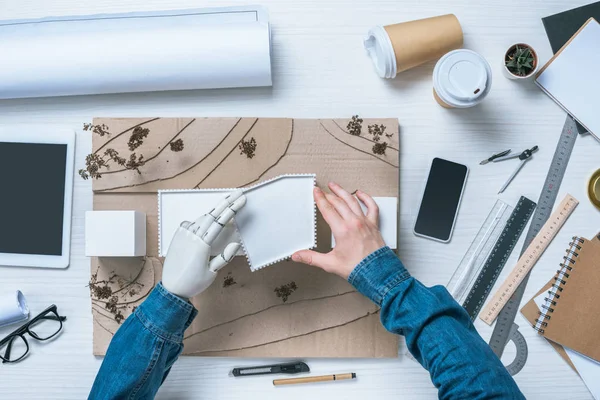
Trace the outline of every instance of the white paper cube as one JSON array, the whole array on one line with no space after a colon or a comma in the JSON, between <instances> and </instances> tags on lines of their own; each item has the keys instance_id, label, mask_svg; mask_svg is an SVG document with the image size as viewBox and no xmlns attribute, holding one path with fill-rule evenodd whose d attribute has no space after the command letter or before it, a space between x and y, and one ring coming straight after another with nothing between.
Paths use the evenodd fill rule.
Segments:
<instances>
[{"instance_id":1,"label":"white paper cube","mask_svg":"<svg viewBox=\"0 0 600 400\"><path fill-rule=\"evenodd\" d=\"M86 211L85 232L85 252L86 256L108 257L123 257L144 256L146 253L146 217L145 213L137 211Z\"/></svg>"},{"instance_id":2,"label":"white paper cube","mask_svg":"<svg viewBox=\"0 0 600 400\"><path fill-rule=\"evenodd\" d=\"M378 206L379 210L379 229L386 245L392 249L397 249L398 204L398 200L397 197L372 197ZM365 205L359 202L365 215L367 210ZM331 238L332 248L335 247L335 239L332 234Z\"/></svg>"}]
</instances>

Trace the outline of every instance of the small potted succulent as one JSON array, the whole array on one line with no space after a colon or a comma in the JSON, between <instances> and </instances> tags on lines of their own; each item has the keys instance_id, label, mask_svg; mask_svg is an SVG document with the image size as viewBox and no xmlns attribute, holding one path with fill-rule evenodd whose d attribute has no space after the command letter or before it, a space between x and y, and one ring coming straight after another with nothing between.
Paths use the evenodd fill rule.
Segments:
<instances>
[{"instance_id":1,"label":"small potted succulent","mask_svg":"<svg viewBox=\"0 0 600 400\"><path fill-rule=\"evenodd\" d=\"M510 79L527 79L533 76L539 65L537 53L535 51L531 46L523 43L519 43L512 46L506 51L504 59L504 66L503 70L506 77Z\"/></svg>"}]
</instances>

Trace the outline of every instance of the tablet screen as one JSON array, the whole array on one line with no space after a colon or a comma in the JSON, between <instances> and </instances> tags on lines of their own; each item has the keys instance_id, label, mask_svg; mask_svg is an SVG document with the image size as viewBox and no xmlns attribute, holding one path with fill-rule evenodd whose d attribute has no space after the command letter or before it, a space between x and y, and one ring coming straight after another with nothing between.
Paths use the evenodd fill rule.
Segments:
<instances>
[{"instance_id":1,"label":"tablet screen","mask_svg":"<svg viewBox=\"0 0 600 400\"><path fill-rule=\"evenodd\" d=\"M0 142L0 253L10 253L36 255L62 255L63 239L63 223L67 150L67 144L41 144Z\"/></svg>"}]
</instances>

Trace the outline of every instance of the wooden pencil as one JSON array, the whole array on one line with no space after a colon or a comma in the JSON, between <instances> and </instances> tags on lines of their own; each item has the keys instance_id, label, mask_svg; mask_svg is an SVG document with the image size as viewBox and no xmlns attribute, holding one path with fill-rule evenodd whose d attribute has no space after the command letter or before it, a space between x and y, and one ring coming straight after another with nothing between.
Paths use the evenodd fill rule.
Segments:
<instances>
[{"instance_id":1,"label":"wooden pencil","mask_svg":"<svg viewBox=\"0 0 600 400\"><path fill-rule=\"evenodd\" d=\"M308 383L323 382L356 379L356 373L345 373L343 374L338 374L319 376L314 376L298 378L283 379L279 379L273 380L273 385L276 386Z\"/></svg>"}]
</instances>

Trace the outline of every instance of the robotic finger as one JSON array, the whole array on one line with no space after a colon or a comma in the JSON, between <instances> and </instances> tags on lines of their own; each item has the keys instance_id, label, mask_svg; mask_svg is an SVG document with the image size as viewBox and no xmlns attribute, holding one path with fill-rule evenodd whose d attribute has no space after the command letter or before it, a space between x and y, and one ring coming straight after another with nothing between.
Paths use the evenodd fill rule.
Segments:
<instances>
[{"instance_id":1,"label":"robotic finger","mask_svg":"<svg viewBox=\"0 0 600 400\"><path fill-rule=\"evenodd\" d=\"M246 203L246 197L242 195L226 208L222 212L209 226L204 234L200 235L204 242L211 245L216 238L220 233L224 227Z\"/></svg>"},{"instance_id":2,"label":"robotic finger","mask_svg":"<svg viewBox=\"0 0 600 400\"><path fill-rule=\"evenodd\" d=\"M203 237L213 222L217 220L221 214L235 203L235 201L244 196L242 189L237 189L229 194L214 208L208 213L198 218L192 223L188 221L182 222L181 227L189 230L198 236Z\"/></svg>"}]
</instances>

